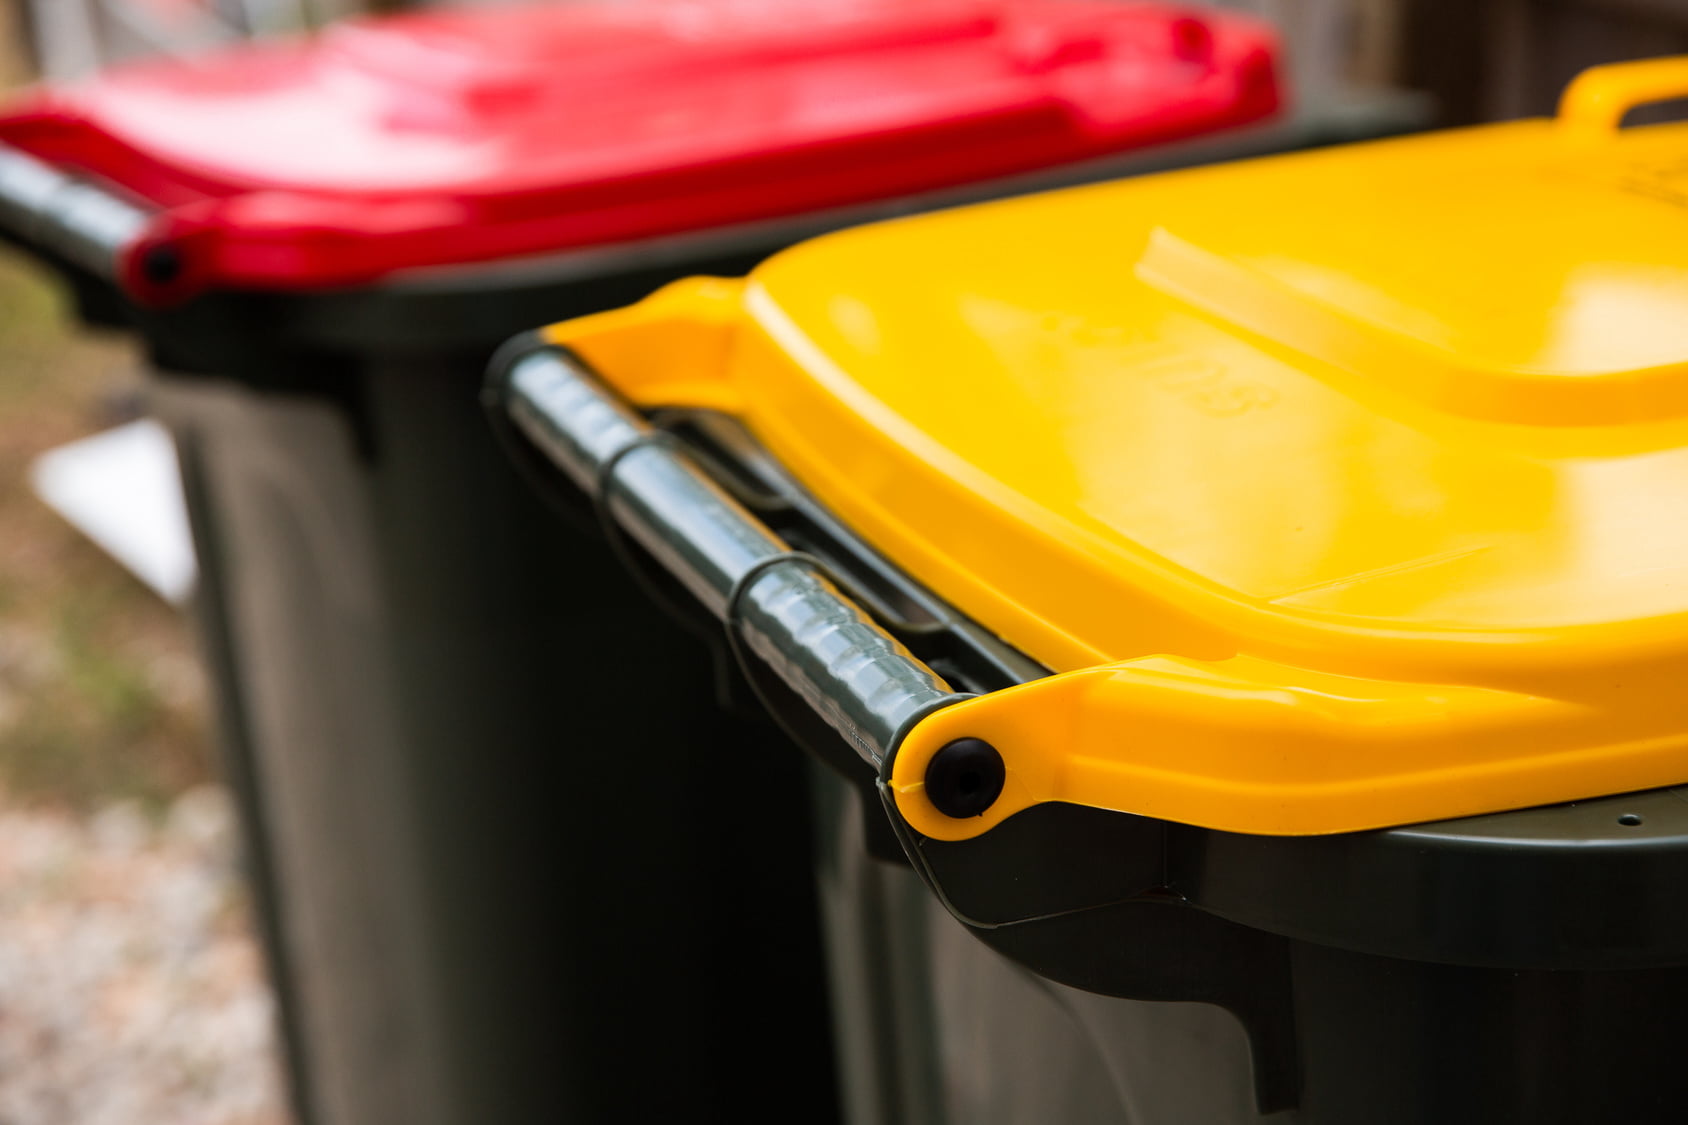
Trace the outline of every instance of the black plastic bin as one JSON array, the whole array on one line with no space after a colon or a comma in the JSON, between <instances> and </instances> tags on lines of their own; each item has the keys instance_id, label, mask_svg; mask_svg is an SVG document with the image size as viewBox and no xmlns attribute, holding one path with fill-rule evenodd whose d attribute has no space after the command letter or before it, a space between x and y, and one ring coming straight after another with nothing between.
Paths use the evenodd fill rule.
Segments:
<instances>
[{"instance_id":1,"label":"black plastic bin","mask_svg":"<svg viewBox=\"0 0 1688 1125\"><path fill-rule=\"evenodd\" d=\"M1662 1122L1680 1117L1688 973L1687 651L1681 412L1688 282L1673 248L1688 231L1675 189L1688 126L1618 127L1627 109L1688 90L1688 59L1591 70L1571 88L1558 118L1303 154L989 204L822 238L768 260L741 282L685 282L618 314L558 325L495 367L492 386L526 440L716 619L768 708L816 760L820 875L853 1122L1304 1122L1322 1125ZM769 818L769 847L803 847L772 825L784 811L748 797L742 815Z\"/></svg>"}]
</instances>

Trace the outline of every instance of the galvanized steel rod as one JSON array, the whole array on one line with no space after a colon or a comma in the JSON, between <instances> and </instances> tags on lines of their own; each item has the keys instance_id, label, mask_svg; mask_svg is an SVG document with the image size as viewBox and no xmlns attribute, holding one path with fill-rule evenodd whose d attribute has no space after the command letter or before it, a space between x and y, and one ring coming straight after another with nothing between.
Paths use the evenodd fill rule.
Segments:
<instances>
[{"instance_id":1,"label":"galvanized steel rod","mask_svg":"<svg viewBox=\"0 0 1688 1125\"><path fill-rule=\"evenodd\" d=\"M0 228L109 280L117 277L121 253L144 231L152 216L146 209L99 186L67 174L11 146L0 144Z\"/></svg>"},{"instance_id":2,"label":"galvanized steel rod","mask_svg":"<svg viewBox=\"0 0 1688 1125\"><path fill-rule=\"evenodd\" d=\"M504 381L505 406L516 427L553 463L595 499L609 516L668 570L869 763L879 768L903 728L930 710L961 698L947 683L886 632L829 580L814 561L792 550L579 363L558 350L540 350L514 361Z\"/></svg>"}]
</instances>

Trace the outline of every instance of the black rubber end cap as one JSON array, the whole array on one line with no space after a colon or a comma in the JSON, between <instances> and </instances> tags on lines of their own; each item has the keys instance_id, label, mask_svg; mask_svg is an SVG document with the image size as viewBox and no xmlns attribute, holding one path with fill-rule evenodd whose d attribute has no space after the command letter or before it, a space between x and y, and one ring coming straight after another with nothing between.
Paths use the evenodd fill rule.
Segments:
<instances>
[{"instance_id":1,"label":"black rubber end cap","mask_svg":"<svg viewBox=\"0 0 1688 1125\"><path fill-rule=\"evenodd\" d=\"M1004 787L1006 770L1001 755L987 742L974 738L961 738L950 742L938 750L929 763L925 776L925 787L928 800L943 815L957 819L975 817L983 814L996 802Z\"/></svg>"},{"instance_id":2,"label":"black rubber end cap","mask_svg":"<svg viewBox=\"0 0 1688 1125\"><path fill-rule=\"evenodd\" d=\"M144 250L139 264L142 276L151 284L162 286L170 285L181 277L184 269L184 263L178 249L168 245L156 245Z\"/></svg>"}]
</instances>

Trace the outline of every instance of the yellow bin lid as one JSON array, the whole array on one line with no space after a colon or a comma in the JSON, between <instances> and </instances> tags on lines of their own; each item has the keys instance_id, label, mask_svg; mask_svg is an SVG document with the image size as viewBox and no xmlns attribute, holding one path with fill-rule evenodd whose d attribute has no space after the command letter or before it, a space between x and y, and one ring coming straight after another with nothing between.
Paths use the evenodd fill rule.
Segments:
<instances>
[{"instance_id":1,"label":"yellow bin lid","mask_svg":"<svg viewBox=\"0 0 1688 1125\"><path fill-rule=\"evenodd\" d=\"M685 281L632 308L566 323L549 330L638 403L715 407L739 414L804 484L888 557L1059 675L943 709L916 726L899 753L893 782L905 817L931 837L969 838L1034 802L1069 801L1228 830L1277 834L1335 833L1688 782L1688 125L1618 128L1631 105L1688 94L1688 57L1593 69L1569 88L1559 116L1149 177L896 221L822 238L776 256L742 281ZM922 779L932 752L961 735L991 741L1010 769L1004 794L984 817L951 821L923 802Z\"/></svg>"}]
</instances>

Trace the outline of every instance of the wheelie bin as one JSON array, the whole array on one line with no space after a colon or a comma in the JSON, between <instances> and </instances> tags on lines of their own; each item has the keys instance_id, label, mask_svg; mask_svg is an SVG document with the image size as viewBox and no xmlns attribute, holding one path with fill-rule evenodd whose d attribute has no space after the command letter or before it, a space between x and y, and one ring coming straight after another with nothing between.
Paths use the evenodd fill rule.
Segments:
<instances>
[{"instance_id":1,"label":"wheelie bin","mask_svg":"<svg viewBox=\"0 0 1688 1125\"><path fill-rule=\"evenodd\" d=\"M816 758L833 974L858 986L839 997L856 1121L1303 1122L1331 1125L1659 1122L1681 1118L1688 986L1688 471L1688 123L1620 128L1629 109L1688 94L1688 57L1594 68L1569 87L1557 116L1065 190L829 235L778 255L740 280L682 281L630 309L559 323L493 373L513 425L718 620L767 704ZM783 811L747 794L737 814L768 823L771 849ZM758 764L727 756L721 770L748 779ZM879 863L891 835L908 867Z\"/></svg>"},{"instance_id":2,"label":"wheelie bin","mask_svg":"<svg viewBox=\"0 0 1688 1125\"><path fill-rule=\"evenodd\" d=\"M496 344L547 317L618 306L694 271L740 272L798 237L860 219L1003 190L1000 178L1044 172L1139 147L1263 119L1278 103L1270 34L1254 21L1165 5L1056 0L818 0L675 2L425 14L349 23L318 36L119 70L81 86L42 90L0 116L0 228L66 274L88 319L135 331L155 368L151 398L178 444L202 577L198 598L232 774L238 785L301 1118L310 1124L825 1119L833 1114L831 1053L811 873L801 847L769 853L734 806L747 797L786 809L785 836L804 838L801 766L771 748L766 728L721 716L701 646L650 608L609 556L543 516L494 444L476 398ZM762 761L754 778L729 778L714 766L728 752Z\"/></svg>"}]
</instances>

